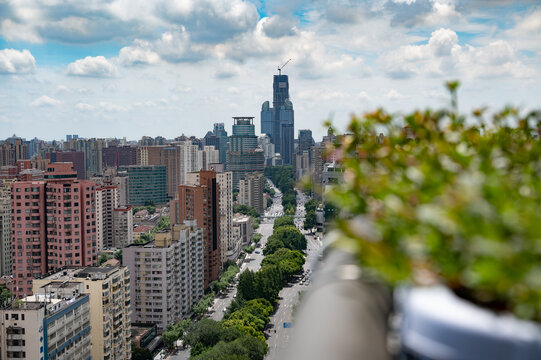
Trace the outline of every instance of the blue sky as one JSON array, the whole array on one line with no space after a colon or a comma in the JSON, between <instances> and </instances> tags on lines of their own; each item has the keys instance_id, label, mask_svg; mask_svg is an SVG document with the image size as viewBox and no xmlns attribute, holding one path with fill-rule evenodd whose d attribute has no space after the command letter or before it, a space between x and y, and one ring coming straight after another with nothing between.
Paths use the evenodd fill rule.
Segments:
<instances>
[{"instance_id":1,"label":"blue sky","mask_svg":"<svg viewBox=\"0 0 541 360\"><path fill-rule=\"evenodd\" d=\"M373 1L285 0L271 1L209 0L146 1L142 0L87 1L67 0L0 0L0 139L15 134L26 138L61 139L67 134L76 133L83 137L125 137L137 140L144 135L174 137L182 134L202 136L217 122L224 122L229 130L234 116L259 116L261 104L272 97L272 77L278 65L292 57L284 72L290 76L291 99L295 110L296 129L311 128L318 141L324 133L323 122L330 117L338 128L344 128L351 114L364 112L382 106L394 112L405 112L416 108L445 106L448 100L442 84L449 79L458 79L463 83L459 93L461 108L464 112L483 105L495 110L505 104L514 104L525 110L541 107L541 6L535 1L479 0L381 0Z\"/></svg>"}]
</instances>

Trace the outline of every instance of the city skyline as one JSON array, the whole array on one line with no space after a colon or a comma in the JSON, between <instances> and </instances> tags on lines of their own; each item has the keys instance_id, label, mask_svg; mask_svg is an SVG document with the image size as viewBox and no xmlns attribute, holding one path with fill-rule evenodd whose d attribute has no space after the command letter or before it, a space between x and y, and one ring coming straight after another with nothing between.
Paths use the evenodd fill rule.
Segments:
<instances>
[{"instance_id":1,"label":"city skyline","mask_svg":"<svg viewBox=\"0 0 541 360\"><path fill-rule=\"evenodd\" d=\"M65 134L75 133L83 137L124 137L138 139L145 135L173 138L182 134L202 136L217 122L224 122L229 131L232 116L258 116L261 104L272 96L271 80L279 65L289 58L293 59L282 72L291 78L291 99L295 105L295 130L310 128L317 140L325 133L323 122L331 116L339 129L343 129L352 112L359 113L383 106L392 111L405 111L424 106L439 107L447 103L448 98L442 85L448 79L459 79L462 83L458 101L464 113L474 107L512 103L526 109L538 107L540 61L541 10L534 1L506 1L410 0L376 1L361 4L352 1L337 5L320 2L229 2L209 1L124 4L119 1L110 4L92 3L4 3L0 9L0 125L6 137L15 134L25 138L64 139ZM262 132L257 120L256 133Z\"/></svg>"}]
</instances>

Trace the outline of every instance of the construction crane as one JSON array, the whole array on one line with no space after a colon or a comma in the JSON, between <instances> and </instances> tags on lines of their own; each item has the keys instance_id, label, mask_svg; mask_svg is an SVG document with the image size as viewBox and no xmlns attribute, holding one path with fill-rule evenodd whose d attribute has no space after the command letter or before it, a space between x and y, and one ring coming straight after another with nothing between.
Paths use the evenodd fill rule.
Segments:
<instances>
[{"instance_id":1,"label":"construction crane","mask_svg":"<svg viewBox=\"0 0 541 360\"><path fill-rule=\"evenodd\" d=\"M282 69L292 60L291 58L287 60L283 65L278 67L279 75L280 77L281 75L281 73Z\"/></svg>"}]
</instances>

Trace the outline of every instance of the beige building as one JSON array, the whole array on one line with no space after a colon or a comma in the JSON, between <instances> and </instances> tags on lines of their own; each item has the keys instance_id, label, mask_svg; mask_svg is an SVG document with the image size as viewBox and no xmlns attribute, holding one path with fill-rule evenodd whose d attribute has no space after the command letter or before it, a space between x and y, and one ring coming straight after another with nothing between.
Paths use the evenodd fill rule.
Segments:
<instances>
[{"instance_id":1,"label":"beige building","mask_svg":"<svg viewBox=\"0 0 541 360\"><path fill-rule=\"evenodd\" d=\"M259 214L263 214L265 207L264 188L265 190L265 178L262 172L254 172L245 174L244 178L239 180L239 191L238 200L239 204L247 205L255 208Z\"/></svg>"},{"instance_id":2,"label":"beige building","mask_svg":"<svg viewBox=\"0 0 541 360\"><path fill-rule=\"evenodd\" d=\"M55 286L67 282L83 283L83 292L90 295L91 316L90 321L91 329L90 333L92 345L91 354L93 359L116 360L129 360L131 356L131 329L130 280L128 267L89 267L69 268L40 279L34 279L33 284L34 293L45 286Z\"/></svg>"},{"instance_id":3,"label":"beige building","mask_svg":"<svg viewBox=\"0 0 541 360\"><path fill-rule=\"evenodd\" d=\"M198 150L197 155L197 171L202 169L203 170L210 170L211 164L219 163L219 150L215 150L215 146L212 145L208 146L204 146L203 150Z\"/></svg>"},{"instance_id":4,"label":"beige building","mask_svg":"<svg viewBox=\"0 0 541 360\"><path fill-rule=\"evenodd\" d=\"M118 188L115 186L103 186L96 189L96 228L97 236L98 252L102 251L105 248L109 248L113 247L113 210L119 206Z\"/></svg>"},{"instance_id":5,"label":"beige building","mask_svg":"<svg viewBox=\"0 0 541 360\"><path fill-rule=\"evenodd\" d=\"M251 242L254 231L252 217L240 214L235 214L232 224L233 222L232 232L233 236L236 240L234 243L234 252L237 257L241 250L243 245L247 245ZM232 257L230 260L234 260Z\"/></svg>"},{"instance_id":6,"label":"beige building","mask_svg":"<svg viewBox=\"0 0 541 360\"><path fill-rule=\"evenodd\" d=\"M132 206L120 206L120 193L116 186L102 186L96 190L96 224L99 253L105 249L116 248L121 248L133 242L133 221Z\"/></svg>"},{"instance_id":7,"label":"beige building","mask_svg":"<svg viewBox=\"0 0 541 360\"><path fill-rule=\"evenodd\" d=\"M35 295L23 298L22 302L0 310L0 359L32 359L85 360L91 357L90 319L90 306L89 295L82 293L83 287L82 283L66 282L34 290Z\"/></svg>"},{"instance_id":8,"label":"beige building","mask_svg":"<svg viewBox=\"0 0 541 360\"><path fill-rule=\"evenodd\" d=\"M177 322L189 314L193 305L204 295L203 248L203 229L197 228L196 221L187 221L182 225L174 225L171 232L157 233L154 241L139 245L133 244L123 249L123 264L129 268L132 282L131 292L132 306L133 310L131 319L133 323L150 324L156 324L160 333L164 331L168 325Z\"/></svg>"},{"instance_id":9,"label":"beige building","mask_svg":"<svg viewBox=\"0 0 541 360\"><path fill-rule=\"evenodd\" d=\"M121 206L114 209L113 212L113 248L122 248L132 243L134 238L133 231L133 221L132 206Z\"/></svg>"}]
</instances>

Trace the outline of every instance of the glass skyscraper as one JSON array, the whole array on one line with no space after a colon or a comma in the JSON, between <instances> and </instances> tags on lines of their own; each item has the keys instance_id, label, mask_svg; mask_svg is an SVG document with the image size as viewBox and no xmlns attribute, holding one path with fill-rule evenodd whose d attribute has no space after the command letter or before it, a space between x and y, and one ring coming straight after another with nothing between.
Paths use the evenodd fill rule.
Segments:
<instances>
[{"instance_id":1,"label":"glass skyscraper","mask_svg":"<svg viewBox=\"0 0 541 360\"><path fill-rule=\"evenodd\" d=\"M258 171L263 171L264 167L264 157L263 150L258 148L257 136L255 134L255 127L253 124L253 117L234 117L234 124L232 128L232 136L230 137L229 148L227 155L227 170L233 172L233 188L238 189L239 180L247 173Z\"/></svg>"},{"instance_id":2,"label":"glass skyscraper","mask_svg":"<svg viewBox=\"0 0 541 360\"><path fill-rule=\"evenodd\" d=\"M294 114L293 105L289 98L289 84L287 75L274 75L273 88L273 107L271 108L268 100L262 104L261 117L261 132L270 136L272 142L275 146L275 152L280 153L283 160L284 165L291 165L294 161Z\"/></svg>"}]
</instances>

